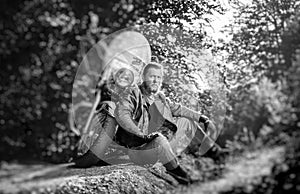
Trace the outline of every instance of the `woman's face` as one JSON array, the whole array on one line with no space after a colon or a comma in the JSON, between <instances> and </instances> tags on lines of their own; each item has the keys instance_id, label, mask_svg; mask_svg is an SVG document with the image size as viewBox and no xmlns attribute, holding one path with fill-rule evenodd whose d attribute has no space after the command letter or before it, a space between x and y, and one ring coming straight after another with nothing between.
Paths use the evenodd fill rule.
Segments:
<instances>
[{"instance_id":1,"label":"woman's face","mask_svg":"<svg viewBox=\"0 0 300 194\"><path fill-rule=\"evenodd\" d=\"M118 71L116 74L115 79L116 85L122 88L128 87L129 85L130 87L134 80L134 75L132 71L128 69L124 68L123 68L119 70Z\"/></svg>"}]
</instances>

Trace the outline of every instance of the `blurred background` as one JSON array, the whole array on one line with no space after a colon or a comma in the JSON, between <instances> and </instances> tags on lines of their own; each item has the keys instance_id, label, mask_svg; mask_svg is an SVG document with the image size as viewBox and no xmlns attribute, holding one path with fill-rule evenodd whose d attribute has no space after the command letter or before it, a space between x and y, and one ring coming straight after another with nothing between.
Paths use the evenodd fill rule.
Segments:
<instances>
[{"instance_id":1,"label":"blurred background","mask_svg":"<svg viewBox=\"0 0 300 194\"><path fill-rule=\"evenodd\" d=\"M79 138L70 128L69 115L72 93L72 85L82 58L95 43L116 31L133 25L156 24L171 25L193 39L181 40L182 45L179 50L176 45L165 47L159 43L151 44L152 53L167 63L170 70L178 73L177 77L166 80L165 91L170 98L208 114L213 103L221 103L226 109L223 127L218 142L222 147L230 149L232 153L278 145L287 147L286 164L289 168L282 176L295 183L299 182L299 176L289 176L294 172L299 171L300 141L300 88L300 3L296 0L282 0L278 1L262 0L245 1L233 0L226 1L160 0L113 0L109 1L93 0L13 0L1 0L0 5L0 62L1 66L0 87L0 161L42 161L54 163L65 162L76 153L76 148ZM199 70L200 55L195 55L196 60L190 58L190 53L197 49L197 53L205 50L214 59L207 62L217 71L218 83L222 83L223 99L215 99L209 88L197 88L192 95L196 100L192 101L185 95L190 88L183 86L196 80L194 74ZM197 148L194 144L186 152L196 152ZM183 81L182 77L191 78Z\"/></svg>"}]
</instances>

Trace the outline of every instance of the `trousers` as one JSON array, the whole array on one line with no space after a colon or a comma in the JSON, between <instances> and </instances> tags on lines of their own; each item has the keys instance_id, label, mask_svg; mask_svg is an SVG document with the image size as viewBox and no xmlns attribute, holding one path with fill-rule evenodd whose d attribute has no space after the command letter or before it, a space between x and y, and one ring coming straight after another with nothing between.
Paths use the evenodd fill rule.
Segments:
<instances>
[{"instance_id":1,"label":"trousers","mask_svg":"<svg viewBox=\"0 0 300 194\"><path fill-rule=\"evenodd\" d=\"M174 153L177 155L180 155L190 144L195 134L197 129L197 124L196 126L195 122L190 119L182 117L178 117L175 122L177 127L177 130L173 137L170 140L170 144Z\"/></svg>"},{"instance_id":2,"label":"trousers","mask_svg":"<svg viewBox=\"0 0 300 194\"><path fill-rule=\"evenodd\" d=\"M164 164L168 163L176 158L176 156L173 151L167 138L161 134L152 141L144 144L138 147L135 147L131 149L127 149L127 153L130 159L135 163L139 165L153 164L159 161ZM117 127L117 123L115 119L111 116L107 115L107 116L103 122L103 125L99 131L98 136L89 149L99 158L105 161L105 154L108 148L112 143L117 144L113 141L116 131ZM176 164L174 164L175 169Z\"/></svg>"},{"instance_id":3,"label":"trousers","mask_svg":"<svg viewBox=\"0 0 300 194\"><path fill-rule=\"evenodd\" d=\"M175 155L167 138L161 134L159 132L159 136L150 142L142 145L133 149L128 150L128 154L131 160L135 163L140 165L153 164L159 161L163 164L166 164L171 162L172 161L176 160L176 155ZM175 168L177 164L178 163L173 163L173 168Z\"/></svg>"},{"instance_id":4,"label":"trousers","mask_svg":"<svg viewBox=\"0 0 300 194\"><path fill-rule=\"evenodd\" d=\"M161 134L151 142L132 149L128 149L128 156L134 163L142 165L149 164L153 164L159 161L164 164L169 162L175 159L191 142L194 136L198 126L190 119L182 117L178 117L175 121L177 127L177 131L172 137L168 139L163 135ZM108 114L102 122L102 126L99 131L98 136L95 140L90 149L98 158L103 159L106 152L108 148L112 143L116 144L113 140L116 133L117 127L117 123L114 117ZM153 130L149 132L154 132Z\"/></svg>"}]
</instances>

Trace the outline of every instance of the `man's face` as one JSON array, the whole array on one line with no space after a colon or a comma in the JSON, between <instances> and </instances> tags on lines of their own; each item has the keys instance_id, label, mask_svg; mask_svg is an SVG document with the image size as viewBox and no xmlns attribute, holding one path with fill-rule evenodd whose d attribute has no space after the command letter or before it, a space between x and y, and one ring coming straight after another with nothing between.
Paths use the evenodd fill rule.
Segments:
<instances>
[{"instance_id":1,"label":"man's face","mask_svg":"<svg viewBox=\"0 0 300 194\"><path fill-rule=\"evenodd\" d=\"M148 69L144 77L144 80L147 92L152 93L157 93L159 90L162 84L162 70L157 68L152 68L152 67Z\"/></svg>"}]
</instances>

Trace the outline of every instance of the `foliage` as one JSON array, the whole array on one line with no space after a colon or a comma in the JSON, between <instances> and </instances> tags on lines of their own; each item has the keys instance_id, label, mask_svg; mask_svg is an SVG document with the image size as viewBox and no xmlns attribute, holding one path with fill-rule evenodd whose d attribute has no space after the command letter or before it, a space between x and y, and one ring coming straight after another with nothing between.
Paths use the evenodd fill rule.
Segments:
<instances>
[{"instance_id":1,"label":"foliage","mask_svg":"<svg viewBox=\"0 0 300 194\"><path fill-rule=\"evenodd\" d=\"M10 1L5 0L1 5L1 43L0 47L1 59L1 93L0 106L1 144L0 152L5 154L5 159L33 157L46 159L55 162L66 161L76 150L77 137L70 129L68 122L68 111L70 106L72 85L76 71L83 56L91 47L95 43L107 35L117 30L134 24L155 23L168 23L182 28L183 24L187 23L191 24L195 18L198 22L198 28L194 31L187 29L187 33L193 32L198 44L205 45L204 35L203 25L209 25L209 21L206 17L214 11L222 12L221 6L214 1L159 1L115 0L107 2L90 0L86 1L51 0L47 1L42 0ZM163 48L154 49L156 53L163 53ZM165 53L171 56L175 52Z\"/></svg>"},{"instance_id":2,"label":"foliage","mask_svg":"<svg viewBox=\"0 0 300 194\"><path fill-rule=\"evenodd\" d=\"M235 62L234 70L239 73L235 80L238 82L242 80L247 81L254 80L264 75L265 75L273 80L277 80L279 76L284 76L284 71L291 65L285 62L284 54L287 54L290 48L282 45L283 39L283 34L287 28L287 24L294 15L294 14L300 5L298 1L294 0L273 1L265 0L253 0L251 4L244 5L240 5L237 2L238 10L235 14L235 23L231 27L232 41L227 45L230 55L229 60Z\"/></svg>"},{"instance_id":3,"label":"foliage","mask_svg":"<svg viewBox=\"0 0 300 194\"><path fill-rule=\"evenodd\" d=\"M292 102L291 94L297 92L295 89L287 91L291 84L295 86L299 82L295 80L286 81L295 74L290 70L296 67L292 62L294 53L297 46L297 40L291 45L291 39L297 39L298 34L294 32L292 37L290 33L298 30L294 29L290 32L291 26L291 22L296 17L299 6L299 1L279 1L255 0L250 4L242 4L236 1L234 5L236 9L235 18L233 25L227 27L227 31L232 35L232 40L228 43L223 45L229 54L228 63L233 64L227 70L226 78L231 87L231 92L229 96L229 103L231 107L231 111L226 123L227 132L226 137L236 134L241 137L249 136L252 132L256 140L257 137L270 140L269 134L275 132L277 135L284 127L283 123L291 123L292 110L294 106Z\"/></svg>"}]
</instances>

